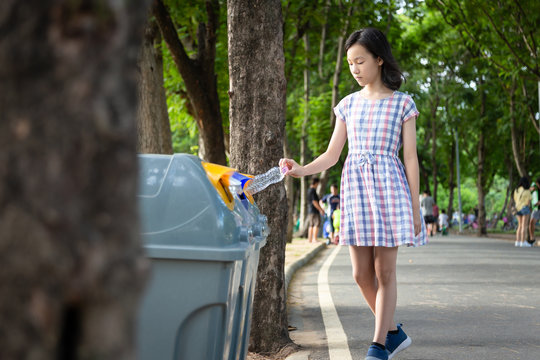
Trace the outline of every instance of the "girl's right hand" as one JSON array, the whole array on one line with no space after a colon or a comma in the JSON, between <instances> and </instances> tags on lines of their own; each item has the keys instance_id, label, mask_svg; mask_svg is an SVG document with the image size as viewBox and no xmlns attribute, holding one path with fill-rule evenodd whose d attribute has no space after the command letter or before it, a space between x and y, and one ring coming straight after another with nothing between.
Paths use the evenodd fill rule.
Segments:
<instances>
[{"instance_id":1,"label":"girl's right hand","mask_svg":"<svg viewBox=\"0 0 540 360\"><path fill-rule=\"evenodd\" d=\"M291 159L283 158L284 159L280 159L279 164L280 169L286 168L285 175L289 175L296 178L304 176L303 171L304 173L304 169L303 166L299 165L295 160Z\"/></svg>"}]
</instances>

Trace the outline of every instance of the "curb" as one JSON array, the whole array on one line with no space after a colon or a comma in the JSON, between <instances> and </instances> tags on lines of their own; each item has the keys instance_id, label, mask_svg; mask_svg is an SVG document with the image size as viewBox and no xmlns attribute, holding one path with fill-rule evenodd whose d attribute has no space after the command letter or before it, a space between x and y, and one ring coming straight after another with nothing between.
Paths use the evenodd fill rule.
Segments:
<instances>
[{"instance_id":1,"label":"curb","mask_svg":"<svg viewBox=\"0 0 540 360\"><path fill-rule=\"evenodd\" d=\"M297 260L291 264L285 267L284 272L285 270L285 289L288 291L289 284L295 272L308 262L317 254L323 249L327 247L325 243L321 243L309 252L305 254Z\"/></svg>"},{"instance_id":2,"label":"curb","mask_svg":"<svg viewBox=\"0 0 540 360\"><path fill-rule=\"evenodd\" d=\"M292 354L286 357L285 360L309 360L310 352L310 351L303 350Z\"/></svg>"},{"instance_id":3,"label":"curb","mask_svg":"<svg viewBox=\"0 0 540 360\"><path fill-rule=\"evenodd\" d=\"M285 267L285 288L288 294L288 288L291 280L296 271L306 264L312 259L321 251L327 247L326 243L320 243L319 245L295 261L291 264ZM311 352L306 350L301 350L290 355L285 358L285 360L309 360Z\"/></svg>"}]
</instances>

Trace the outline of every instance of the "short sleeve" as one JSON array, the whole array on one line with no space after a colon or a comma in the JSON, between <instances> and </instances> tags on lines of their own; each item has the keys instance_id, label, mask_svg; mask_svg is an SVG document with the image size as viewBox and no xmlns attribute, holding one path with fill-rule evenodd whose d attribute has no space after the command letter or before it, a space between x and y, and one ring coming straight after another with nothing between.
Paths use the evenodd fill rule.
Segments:
<instances>
[{"instance_id":1,"label":"short sleeve","mask_svg":"<svg viewBox=\"0 0 540 360\"><path fill-rule=\"evenodd\" d=\"M410 96L406 96L404 102L402 116L402 122L405 122L410 119L414 117L419 115L419 113L413 100Z\"/></svg>"},{"instance_id":2,"label":"short sleeve","mask_svg":"<svg viewBox=\"0 0 540 360\"><path fill-rule=\"evenodd\" d=\"M334 109L333 109L337 119L342 121L346 122L345 113L344 109L346 100L344 99L342 99Z\"/></svg>"}]
</instances>

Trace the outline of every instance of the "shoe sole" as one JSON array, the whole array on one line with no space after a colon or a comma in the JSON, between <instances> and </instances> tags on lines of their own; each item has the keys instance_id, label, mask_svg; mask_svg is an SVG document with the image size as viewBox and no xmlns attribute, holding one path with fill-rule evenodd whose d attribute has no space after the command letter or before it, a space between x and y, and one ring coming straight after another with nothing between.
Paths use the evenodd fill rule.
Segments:
<instances>
[{"instance_id":1,"label":"shoe sole","mask_svg":"<svg viewBox=\"0 0 540 360\"><path fill-rule=\"evenodd\" d=\"M377 357L371 356L366 357L364 360L380 360L382 359Z\"/></svg>"},{"instance_id":2,"label":"shoe sole","mask_svg":"<svg viewBox=\"0 0 540 360\"><path fill-rule=\"evenodd\" d=\"M389 354L388 358L389 360L393 358L396 354L404 350L412 344L412 340L411 338L407 336L407 338L390 354Z\"/></svg>"}]
</instances>

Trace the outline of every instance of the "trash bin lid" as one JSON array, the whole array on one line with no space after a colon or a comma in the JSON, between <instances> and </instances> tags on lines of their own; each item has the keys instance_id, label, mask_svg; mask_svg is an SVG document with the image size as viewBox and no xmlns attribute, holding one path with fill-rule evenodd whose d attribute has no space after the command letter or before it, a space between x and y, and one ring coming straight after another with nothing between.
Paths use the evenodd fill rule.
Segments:
<instances>
[{"instance_id":1,"label":"trash bin lid","mask_svg":"<svg viewBox=\"0 0 540 360\"><path fill-rule=\"evenodd\" d=\"M141 217L141 230L144 243L148 245L167 245L197 247L228 248L235 244L247 240L242 238L243 230L237 221L238 215L229 209L209 181L198 157L185 154L164 155L146 154L139 155L140 179L138 198Z\"/></svg>"}]
</instances>

